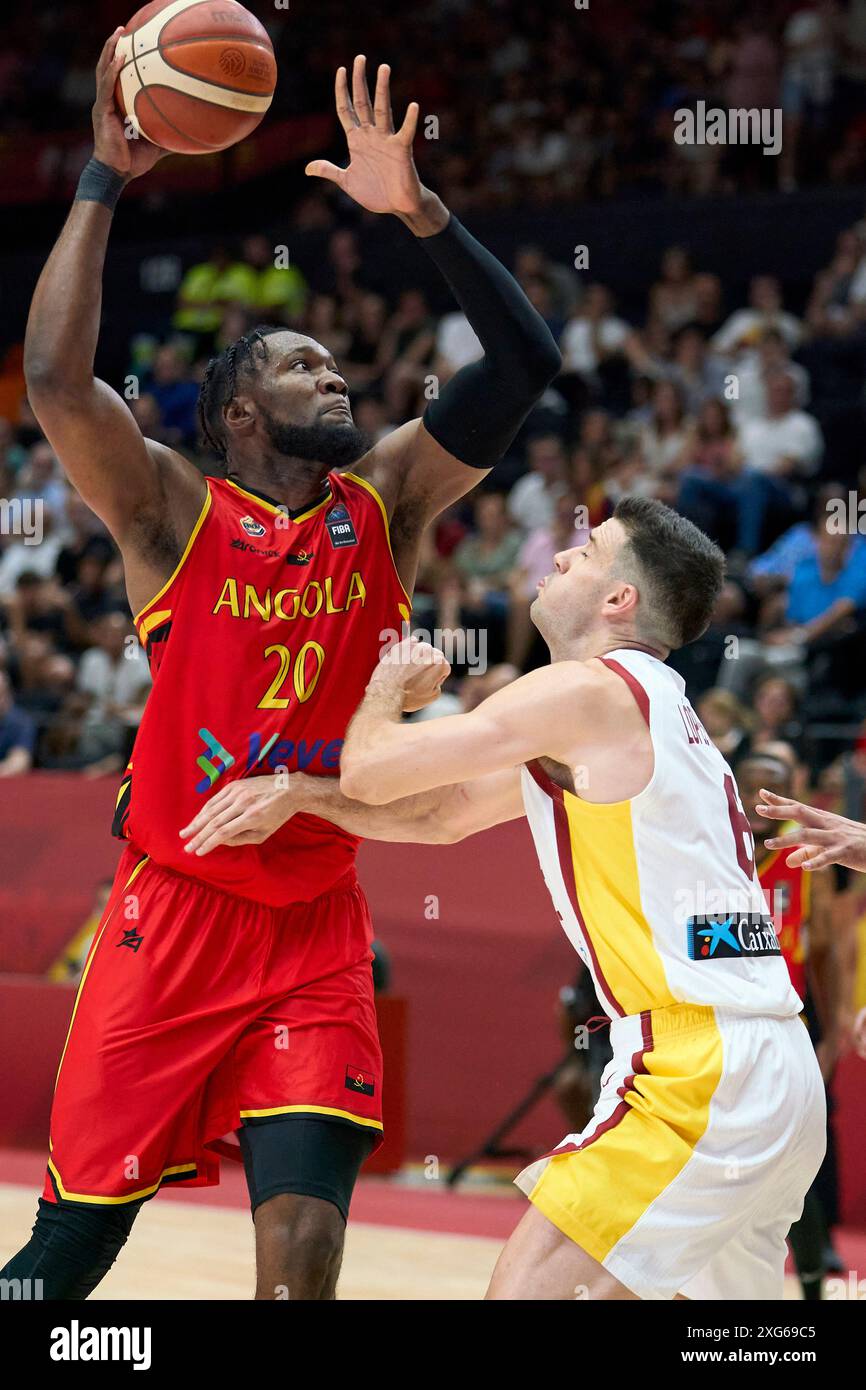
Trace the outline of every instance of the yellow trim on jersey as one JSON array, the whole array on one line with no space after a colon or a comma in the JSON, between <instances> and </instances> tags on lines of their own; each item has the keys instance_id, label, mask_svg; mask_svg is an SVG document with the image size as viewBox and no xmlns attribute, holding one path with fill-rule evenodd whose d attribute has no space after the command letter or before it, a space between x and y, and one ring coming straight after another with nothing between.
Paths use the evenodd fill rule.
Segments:
<instances>
[{"instance_id":1,"label":"yellow trim on jersey","mask_svg":"<svg viewBox=\"0 0 866 1390\"><path fill-rule=\"evenodd\" d=\"M332 501L332 494L329 486L328 494L321 502L317 503L301 514L293 517L289 515L288 509L271 503L254 493L250 492L231 479L226 479L229 485L236 491L271 514L282 517L294 524L298 524L306 520L327 505Z\"/></svg>"},{"instance_id":2,"label":"yellow trim on jersey","mask_svg":"<svg viewBox=\"0 0 866 1390\"><path fill-rule=\"evenodd\" d=\"M801 926L809 927L810 923L812 904L812 872L801 866L802 883L801 888Z\"/></svg>"},{"instance_id":3,"label":"yellow trim on jersey","mask_svg":"<svg viewBox=\"0 0 866 1390\"><path fill-rule=\"evenodd\" d=\"M150 633L172 617L172 609L158 609L148 614L138 628L139 639L142 646L146 646Z\"/></svg>"},{"instance_id":4,"label":"yellow trim on jersey","mask_svg":"<svg viewBox=\"0 0 866 1390\"><path fill-rule=\"evenodd\" d=\"M653 1049L642 1054L645 1072L639 1072L624 1097L628 1110L621 1119L583 1149L550 1157L529 1198L556 1227L601 1262L683 1170L709 1125L711 1102L723 1075L723 1041L712 1011L707 1009L707 1022L683 1031L660 1029L662 1037L653 1036ZM653 1011L652 1022L662 1025L662 1019ZM681 1009L694 1011L694 1006L683 1005Z\"/></svg>"},{"instance_id":5,"label":"yellow trim on jersey","mask_svg":"<svg viewBox=\"0 0 866 1390\"><path fill-rule=\"evenodd\" d=\"M297 1113L329 1115L348 1120L366 1127L383 1130L383 1125L381 1121L361 1116L341 1109L314 1105L297 1104L287 1106L270 1108L258 1110L243 1110L239 1112L242 1119L266 1117L283 1114Z\"/></svg>"},{"instance_id":6,"label":"yellow trim on jersey","mask_svg":"<svg viewBox=\"0 0 866 1390\"><path fill-rule=\"evenodd\" d=\"M756 860L755 866L758 876L772 866L778 859L782 853L788 854L790 851L777 848L765 854L760 863ZM780 823L772 829L772 835L777 838L790 831L798 828L797 822L793 821Z\"/></svg>"},{"instance_id":7,"label":"yellow trim on jersey","mask_svg":"<svg viewBox=\"0 0 866 1390\"><path fill-rule=\"evenodd\" d=\"M158 1180L148 1187L120 1196L99 1196L69 1192L63 1185L58 1170L50 1158L47 1164L54 1177L61 1197L65 1199L84 1203L102 1205L120 1205L151 1196L156 1192L167 1177L181 1173L196 1177L198 1169L196 1164L180 1165L164 1169Z\"/></svg>"},{"instance_id":8,"label":"yellow trim on jersey","mask_svg":"<svg viewBox=\"0 0 866 1390\"><path fill-rule=\"evenodd\" d=\"M401 581L394 558L390 532L390 524L386 508L383 500L377 489L369 481L358 475L351 472L344 472L339 476L352 480L363 488L374 498L381 512L387 544L396 576L401 589L405 596L411 613L412 598ZM400 614L403 615L402 605ZM404 620L409 621L408 615Z\"/></svg>"},{"instance_id":9,"label":"yellow trim on jersey","mask_svg":"<svg viewBox=\"0 0 866 1390\"><path fill-rule=\"evenodd\" d=\"M764 859L755 862L755 870L759 880L762 874L774 865L781 852L780 850L776 849L765 855Z\"/></svg>"},{"instance_id":10,"label":"yellow trim on jersey","mask_svg":"<svg viewBox=\"0 0 866 1390\"><path fill-rule=\"evenodd\" d=\"M55 1090L66 1053L82 991L98 946L104 932L109 924L120 901L122 895L138 876L141 871L149 861L149 856L144 856L135 866L115 901L91 947L77 990L69 1025L55 1080Z\"/></svg>"},{"instance_id":11,"label":"yellow trim on jersey","mask_svg":"<svg viewBox=\"0 0 866 1390\"><path fill-rule=\"evenodd\" d=\"M145 613L165 594L174 582L187 559L204 521L210 509L212 502L212 496L209 484L206 480L206 494L201 510L189 537L183 552L171 576L159 590L140 610L133 620L136 628ZM167 616L171 616L169 610Z\"/></svg>"},{"instance_id":12,"label":"yellow trim on jersey","mask_svg":"<svg viewBox=\"0 0 866 1390\"><path fill-rule=\"evenodd\" d=\"M625 1014L634 1014L646 1009L666 1007L677 1002L669 987L662 958L655 945L650 924L643 912L630 800L614 803L589 803L568 792L562 792L569 826L573 871L578 902L603 980Z\"/></svg>"}]
</instances>

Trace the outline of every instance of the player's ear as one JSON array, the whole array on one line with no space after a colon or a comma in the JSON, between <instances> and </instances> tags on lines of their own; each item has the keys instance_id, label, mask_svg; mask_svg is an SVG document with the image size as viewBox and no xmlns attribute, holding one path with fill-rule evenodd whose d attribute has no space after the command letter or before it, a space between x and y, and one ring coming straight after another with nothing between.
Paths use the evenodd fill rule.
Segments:
<instances>
[{"instance_id":1,"label":"player's ear","mask_svg":"<svg viewBox=\"0 0 866 1390\"><path fill-rule=\"evenodd\" d=\"M232 399L224 409L224 419L226 427L233 435L241 435L251 431L255 423L256 413L255 405L249 398L241 396Z\"/></svg>"},{"instance_id":2,"label":"player's ear","mask_svg":"<svg viewBox=\"0 0 866 1390\"><path fill-rule=\"evenodd\" d=\"M628 581L619 581L610 588L605 596L602 609L603 613L611 619L620 622L624 620L636 621L639 597L637 587Z\"/></svg>"}]
</instances>

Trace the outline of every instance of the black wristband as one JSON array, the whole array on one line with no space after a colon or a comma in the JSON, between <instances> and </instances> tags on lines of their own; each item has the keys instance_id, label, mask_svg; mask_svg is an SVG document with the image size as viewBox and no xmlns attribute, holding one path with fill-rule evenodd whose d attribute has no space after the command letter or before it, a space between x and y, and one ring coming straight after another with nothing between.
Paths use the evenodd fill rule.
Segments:
<instances>
[{"instance_id":1,"label":"black wristband","mask_svg":"<svg viewBox=\"0 0 866 1390\"><path fill-rule=\"evenodd\" d=\"M92 201L101 203L113 211L126 182L125 178L110 167L92 157L81 173L75 196L75 201Z\"/></svg>"}]
</instances>

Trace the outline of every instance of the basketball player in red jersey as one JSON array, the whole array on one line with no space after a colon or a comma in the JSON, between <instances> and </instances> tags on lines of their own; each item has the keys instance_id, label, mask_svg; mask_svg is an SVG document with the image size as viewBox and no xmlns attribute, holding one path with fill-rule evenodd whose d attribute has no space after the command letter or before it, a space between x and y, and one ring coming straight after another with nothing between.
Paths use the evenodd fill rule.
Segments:
<instances>
[{"instance_id":1,"label":"basketball player in red jersey","mask_svg":"<svg viewBox=\"0 0 866 1390\"><path fill-rule=\"evenodd\" d=\"M756 849L756 870L776 924L779 943L795 990L805 1002L804 1017L812 1037L825 1085L829 1088L839 1054L842 1035L840 959L835 918L836 896L832 868L812 872L802 864L790 864L783 850L770 844L775 829L772 820L761 814L758 805L767 786L780 798L791 796L797 762L793 748L783 742L763 748L759 746L737 764L736 777ZM806 1194L801 1218L792 1225L788 1238L806 1301L821 1300L830 1235L818 1178ZM828 1090L828 1106L833 1104Z\"/></svg>"},{"instance_id":2,"label":"basketball player in red jersey","mask_svg":"<svg viewBox=\"0 0 866 1390\"><path fill-rule=\"evenodd\" d=\"M372 105L362 56L336 76L337 109L350 151L346 170L315 160L306 173L331 180L369 212L396 214L438 266L481 343L484 356L455 375L423 414L370 447L353 422L347 387L327 346L287 330L256 330L233 344L209 365L200 404L203 433L225 464L225 477L207 479L179 453L142 437L123 401L92 373L101 309L101 278L114 205L126 182L147 172L163 152L125 136L112 96L118 68L113 35L97 68L94 157L85 169L69 219L41 275L32 304L25 351L29 401L73 483L120 544L135 626L153 674L153 688L118 799L115 830L126 840L111 898L86 963L58 1073L46 1181L31 1242L3 1270L4 1277L40 1277L47 1298L85 1298L110 1267L141 1205L165 1183L201 1186L216 1182L221 1135L237 1132L246 1168L256 1233L257 1298L333 1298L349 1201L360 1165L381 1136L382 1071L372 992L369 914L353 870L358 837L312 815L297 815L264 843L224 847L202 859L187 855L180 833L209 799L235 780L278 767L336 779L344 731L380 655L384 635L407 621L421 534L436 514L470 490L503 453L561 363L549 332L511 277L419 181L411 154L419 107L394 131L387 67L380 67Z\"/></svg>"}]
</instances>

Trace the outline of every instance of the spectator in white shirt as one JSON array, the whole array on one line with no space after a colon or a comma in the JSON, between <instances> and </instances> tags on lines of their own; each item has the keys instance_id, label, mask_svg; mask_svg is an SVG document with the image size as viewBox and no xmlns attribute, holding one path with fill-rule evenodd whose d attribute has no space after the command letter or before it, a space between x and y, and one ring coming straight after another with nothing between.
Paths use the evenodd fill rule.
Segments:
<instances>
[{"instance_id":1,"label":"spectator in white shirt","mask_svg":"<svg viewBox=\"0 0 866 1390\"><path fill-rule=\"evenodd\" d=\"M512 520L527 532L549 527L553 521L556 499L566 489L567 463L563 442L556 434L546 434L530 439L527 449L529 471L517 481L508 496L507 509Z\"/></svg>"},{"instance_id":2,"label":"spectator in white shirt","mask_svg":"<svg viewBox=\"0 0 866 1390\"><path fill-rule=\"evenodd\" d=\"M80 662L76 682L77 690L89 700L84 718L78 752L84 762L90 763L114 754L123 753L140 721L151 682L147 660L132 633L129 619L121 612L112 612L97 620L92 627L96 644L85 651Z\"/></svg>"},{"instance_id":3,"label":"spectator in white shirt","mask_svg":"<svg viewBox=\"0 0 866 1390\"><path fill-rule=\"evenodd\" d=\"M794 402L800 409L808 403L810 392L810 374L799 364L791 361L789 349L784 337L776 330L769 330L762 339L755 353L738 370L738 396L731 402L733 414L738 425L742 427L749 421L765 417L767 409L766 380L775 372L781 370L790 377L794 388Z\"/></svg>"},{"instance_id":4,"label":"spectator in white shirt","mask_svg":"<svg viewBox=\"0 0 866 1390\"><path fill-rule=\"evenodd\" d=\"M747 467L761 473L779 478L809 477L818 471L824 447L823 435L815 418L795 405L796 385L791 375L784 369L776 369L767 376L765 383L767 404L764 415L746 422L738 432Z\"/></svg>"},{"instance_id":5,"label":"spectator in white shirt","mask_svg":"<svg viewBox=\"0 0 866 1390\"><path fill-rule=\"evenodd\" d=\"M587 290L577 314L570 318L563 331L560 344L563 355L563 372L576 374L589 384L594 384L599 367L608 358L623 355L625 344L631 332L630 326L612 313L612 300L609 292L602 284L592 284Z\"/></svg>"},{"instance_id":6,"label":"spectator in white shirt","mask_svg":"<svg viewBox=\"0 0 866 1390\"><path fill-rule=\"evenodd\" d=\"M19 577L26 572L32 572L42 579L49 579L54 575L59 555L63 547L63 537L56 531L53 515L46 506L39 513L23 513L29 533L14 538L0 552L0 598L14 594ZM24 504L32 507L42 507L41 499L35 498ZM37 528L41 526L41 534Z\"/></svg>"},{"instance_id":7,"label":"spectator in white shirt","mask_svg":"<svg viewBox=\"0 0 866 1390\"><path fill-rule=\"evenodd\" d=\"M791 350L795 350L804 337L802 322L784 309L781 291L777 277L769 275L758 275L751 280L749 295L749 307L735 311L714 336L711 345L715 351L733 360L735 368L753 352L769 330L775 330L781 334Z\"/></svg>"},{"instance_id":8,"label":"spectator in white shirt","mask_svg":"<svg viewBox=\"0 0 866 1390\"><path fill-rule=\"evenodd\" d=\"M440 321L436 336L434 370L442 386L462 367L481 358L483 354L482 345L463 312L458 311L444 315Z\"/></svg>"}]
</instances>

